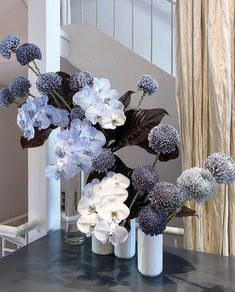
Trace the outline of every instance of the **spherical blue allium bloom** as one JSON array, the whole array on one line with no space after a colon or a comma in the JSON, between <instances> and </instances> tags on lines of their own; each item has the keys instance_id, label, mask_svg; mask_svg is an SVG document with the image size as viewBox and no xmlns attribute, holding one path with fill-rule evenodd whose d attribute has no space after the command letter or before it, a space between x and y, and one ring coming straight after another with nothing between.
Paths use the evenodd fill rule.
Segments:
<instances>
[{"instance_id":1,"label":"spherical blue allium bloom","mask_svg":"<svg viewBox=\"0 0 235 292\"><path fill-rule=\"evenodd\" d=\"M0 53L2 56L3 57L7 59L10 59L12 51L13 52L15 52L16 48L19 46L20 42L20 38L14 35L6 35L3 39L1 43L0 44Z\"/></svg>"},{"instance_id":2,"label":"spherical blue allium bloom","mask_svg":"<svg viewBox=\"0 0 235 292\"><path fill-rule=\"evenodd\" d=\"M12 103L14 102L15 98L15 97L10 93L9 88L5 88L1 90L0 91L0 107L7 108L9 108Z\"/></svg>"},{"instance_id":3,"label":"spherical blue allium bloom","mask_svg":"<svg viewBox=\"0 0 235 292\"><path fill-rule=\"evenodd\" d=\"M173 184L165 182L158 182L149 193L148 198L150 200L150 204L153 206L156 211L161 212L177 212L181 210L181 204L183 203L184 199L184 195L182 191L179 188Z\"/></svg>"},{"instance_id":4,"label":"spherical blue allium bloom","mask_svg":"<svg viewBox=\"0 0 235 292\"><path fill-rule=\"evenodd\" d=\"M83 89L87 84L87 79L86 75L82 72L76 72L75 74L71 75L70 80L70 88L75 91L79 91Z\"/></svg>"},{"instance_id":5,"label":"spherical blue allium bloom","mask_svg":"<svg viewBox=\"0 0 235 292\"><path fill-rule=\"evenodd\" d=\"M28 64L36 59L40 60L42 59L42 55L41 51L39 47L32 43L26 43L17 48L16 53L16 57L18 62L23 66Z\"/></svg>"},{"instance_id":6,"label":"spherical blue allium bloom","mask_svg":"<svg viewBox=\"0 0 235 292\"><path fill-rule=\"evenodd\" d=\"M135 168L132 174L131 178L134 186L137 191L142 192L148 192L153 188L155 184L159 182L159 175L157 171L151 166L149 165L145 165L147 166L142 166Z\"/></svg>"},{"instance_id":7,"label":"spherical blue allium bloom","mask_svg":"<svg viewBox=\"0 0 235 292\"><path fill-rule=\"evenodd\" d=\"M205 162L205 166L212 174L217 182L217 183L222 184L230 184L234 182L235 180L235 161L229 155L224 153L218 152L208 156Z\"/></svg>"},{"instance_id":8,"label":"spherical blue allium bloom","mask_svg":"<svg viewBox=\"0 0 235 292\"><path fill-rule=\"evenodd\" d=\"M78 119L83 120L85 117L85 112L80 106L77 106L73 107L70 113L70 116L71 120Z\"/></svg>"},{"instance_id":9,"label":"spherical blue allium bloom","mask_svg":"<svg viewBox=\"0 0 235 292\"><path fill-rule=\"evenodd\" d=\"M86 78L87 85L92 86L93 85L94 77L90 72L86 71L83 72Z\"/></svg>"},{"instance_id":10,"label":"spherical blue allium bloom","mask_svg":"<svg viewBox=\"0 0 235 292\"><path fill-rule=\"evenodd\" d=\"M115 156L111 150L109 149L103 149L101 153L93 158L92 163L92 168L96 171L100 173L104 173L108 171L110 169L115 165Z\"/></svg>"},{"instance_id":11,"label":"spherical blue allium bloom","mask_svg":"<svg viewBox=\"0 0 235 292\"><path fill-rule=\"evenodd\" d=\"M173 126L165 124L161 124L153 128L150 132L148 138L149 143L149 147L153 149L157 154L164 153L170 153L176 150L179 145L180 140L178 132Z\"/></svg>"},{"instance_id":12,"label":"spherical blue allium bloom","mask_svg":"<svg viewBox=\"0 0 235 292\"><path fill-rule=\"evenodd\" d=\"M17 76L9 85L9 89L10 93L16 97L17 98L22 98L26 96L29 92L31 85L30 81L26 78L21 76Z\"/></svg>"},{"instance_id":13,"label":"spherical blue allium bloom","mask_svg":"<svg viewBox=\"0 0 235 292\"><path fill-rule=\"evenodd\" d=\"M177 185L183 192L185 196L185 199L190 200L195 199L198 203L202 203L208 200L215 191L216 189L216 182L213 176L209 170L201 168L196 167L189 169L185 170L177 180Z\"/></svg>"},{"instance_id":14,"label":"spherical blue allium bloom","mask_svg":"<svg viewBox=\"0 0 235 292\"><path fill-rule=\"evenodd\" d=\"M39 92L46 95L52 93L52 92L60 87L62 83L62 79L58 74L51 72L47 73L46 73L39 76L36 82L36 85Z\"/></svg>"},{"instance_id":15,"label":"spherical blue allium bloom","mask_svg":"<svg viewBox=\"0 0 235 292\"><path fill-rule=\"evenodd\" d=\"M150 205L144 207L140 210L138 219L140 228L146 235L150 235L152 236L162 234L166 227L167 223L167 214L164 212L156 212L152 206Z\"/></svg>"},{"instance_id":16,"label":"spherical blue allium bloom","mask_svg":"<svg viewBox=\"0 0 235 292\"><path fill-rule=\"evenodd\" d=\"M137 85L138 90L142 90L143 91L145 95L150 95L148 96L154 95L157 91L159 87L159 85L157 81L154 78L147 74L143 74L139 79Z\"/></svg>"}]
</instances>

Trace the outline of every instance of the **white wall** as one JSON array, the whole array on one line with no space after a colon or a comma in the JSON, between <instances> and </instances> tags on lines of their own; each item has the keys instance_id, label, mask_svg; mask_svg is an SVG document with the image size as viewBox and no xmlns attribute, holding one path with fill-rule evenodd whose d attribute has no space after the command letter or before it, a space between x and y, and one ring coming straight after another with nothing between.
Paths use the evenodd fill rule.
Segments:
<instances>
[{"instance_id":1,"label":"white wall","mask_svg":"<svg viewBox=\"0 0 235 292\"><path fill-rule=\"evenodd\" d=\"M171 4L165 0L154 0L153 13L153 63L168 72L171 72ZM151 0L134 0L134 51L150 61L151 33ZM116 3L116 39L129 48L132 48L132 0L118 0ZM113 37L114 35L114 0L99 0L99 27L102 32L104 32ZM96 0L84 0L83 18L84 22L96 26ZM71 0L72 13L71 14L72 23L76 23L81 22L81 0Z\"/></svg>"},{"instance_id":2,"label":"white wall","mask_svg":"<svg viewBox=\"0 0 235 292\"><path fill-rule=\"evenodd\" d=\"M25 213L27 212L27 150L22 149L19 142L20 138L20 132L18 127L16 123L16 118L17 110L14 105L12 108L8 110L0 109L0 222L1 222Z\"/></svg>"}]
</instances>

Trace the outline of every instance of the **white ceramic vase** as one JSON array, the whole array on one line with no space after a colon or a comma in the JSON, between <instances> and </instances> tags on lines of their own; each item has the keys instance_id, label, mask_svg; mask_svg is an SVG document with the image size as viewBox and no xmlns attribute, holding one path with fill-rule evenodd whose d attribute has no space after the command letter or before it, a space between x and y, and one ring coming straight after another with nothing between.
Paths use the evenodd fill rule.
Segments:
<instances>
[{"instance_id":1,"label":"white ceramic vase","mask_svg":"<svg viewBox=\"0 0 235 292\"><path fill-rule=\"evenodd\" d=\"M98 255L108 255L113 254L114 250L113 246L112 244L108 242L104 244L100 241L93 235L92 236L92 252Z\"/></svg>"},{"instance_id":2,"label":"white ceramic vase","mask_svg":"<svg viewBox=\"0 0 235 292\"><path fill-rule=\"evenodd\" d=\"M138 270L142 275L152 277L158 276L162 272L163 268L163 236L162 234L155 236L153 236L147 235L140 230L142 229L138 229Z\"/></svg>"},{"instance_id":3,"label":"white ceramic vase","mask_svg":"<svg viewBox=\"0 0 235 292\"><path fill-rule=\"evenodd\" d=\"M131 219L130 222L131 229L129 233L129 235L125 242L122 243L114 247L114 253L117 258L122 259L129 259L133 257L135 255L136 251L136 221L135 219Z\"/></svg>"}]
</instances>

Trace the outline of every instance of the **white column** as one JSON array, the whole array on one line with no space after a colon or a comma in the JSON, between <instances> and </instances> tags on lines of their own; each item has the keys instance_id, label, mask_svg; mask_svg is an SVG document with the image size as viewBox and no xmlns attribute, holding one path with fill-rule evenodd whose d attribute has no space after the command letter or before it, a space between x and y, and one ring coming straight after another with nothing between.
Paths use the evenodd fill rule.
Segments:
<instances>
[{"instance_id":1,"label":"white column","mask_svg":"<svg viewBox=\"0 0 235 292\"><path fill-rule=\"evenodd\" d=\"M50 230L60 228L60 181L47 180L44 175L44 170L47 164L51 162L53 154L52 150L55 139L55 131L54 131L45 145L38 148L30 149L28 151L28 207L29 221L36 218L40 220L40 229L30 232L29 237L29 241L35 240L45 235ZM38 61L37 63L42 73L49 72L57 72L60 68L60 0L42 0L38 1L32 0L28 0L28 42L37 44L41 49L43 57L42 61ZM29 70L29 79L33 85L36 79L35 75ZM39 94L34 86L33 90L35 94Z\"/></svg>"}]
</instances>

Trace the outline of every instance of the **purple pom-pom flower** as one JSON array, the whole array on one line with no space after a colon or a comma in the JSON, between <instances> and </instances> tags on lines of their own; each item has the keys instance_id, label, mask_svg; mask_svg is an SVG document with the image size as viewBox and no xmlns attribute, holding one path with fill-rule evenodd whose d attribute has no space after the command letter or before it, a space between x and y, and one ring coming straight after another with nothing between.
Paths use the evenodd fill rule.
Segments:
<instances>
[{"instance_id":1,"label":"purple pom-pom flower","mask_svg":"<svg viewBox=\"0 0 235 292\"><path fill-rule=\"evenodd\" d=\"M10 107L10 105L14 102L15 98L11 93L10 94L9 88L5 88L1 90L0 91L0 107L6 108L6 109Z\"/></svg>"},{"instance_id":2,"label":"purple pom-pom flower","mask_svg":"<svg viewBox=\"0 0 235 292\"><path fill-rule=\"evenodd\" d=\"M21 76L17 76L9 85L9 89L10 93L16 97L17 98L22 98L26 96L29 92L31 85L30 81L26 78Z\"/></svg>"},{"instance_id":3,"label":"purple pom-pom flower","mask_svg":"<svg viewBox=\"0 0 235 292\"><path fill-rule=\"evenodd\" d=\"M182 191L176 186L173 184L165 182L158 182L153 188L150 192L148 196L149 201L150 199L150 204L153 206L156 211L161 212L177 212L181 210L181 204L183 203L184 199L184 195Z\"/></svg>"},{"instance_id":4,"label":"purple pom-pom flower","mask_svg":"<svg viewBox=\"0 0 235 292\"><path fill-rule=\"evenodd\" d=\"M132 174L131 178L134 186L137 191L142 192L148 192L153 188L155 184L159 182L159 175L157 171L151 166L149 165L145 165L147 166L142 166L135 168Z\"/></svg>"},{"instance_id":5,"label":"purple pom-pom flower","mask_svg":"<svg viewBox=\"0 0 235 292\"><path fill-rule=\"evenodd\" d=\"M149 143L149 147L153 149L157 154L164 153L170 153L176 150L179 145L180 140L178 132L173 126L166 124L162 124L153 128L150 132L148 138Z\"/></svg>"},{"instance_id":6,"label":"purple pom-pom flower","mask_svg":"<svg viewBox=\"0 0 235 292\"><path fill-rule=\"evenodd\" d=\"M194 168L188 169L183 172L177 180L177 186L182 190L185 195L185 198L189 200L195 199L198 203L202 203L208 200L215 191L216 187L216 182L213 176L210 172L209 170L201 168L195 167Z\"/></svg>"},{"instance_id":7,"label":"purple pom-pom flower","mask_svg":"<svg viewBox=\"0 0 235 292\"><path fill-rule=\"evenodd\" d=\"M85 117L85 112L81 107L77 105L78 106L73 107L70 113L70 116L71 120L78 119L83 120Z\"/></svg>"},{"instance_id":8,"label":"purple pom-pom flower","mask_svg":"<svg viewBox=\"0 0 235 292\"><path fill-rule=\"evenodd\" d=\"M162 234L166 227L167 223L167 214L164 212L156 212L152 206L150 205L144 207L140 210L138 219L139 225L142 231L143 232L147 235L155 236L161 234Z\"/></svg>"},{"instance_id":9,"label":"purple pom-pom flower","mask_svg":"<svg viewBox=\"0 0 235 292\"><path fill-rule=\"evenodd\" d=\"M219 152L208 156L205 162L205 166L212 174L217 182L217 183L222 184L232 184L235 180L235 162L232 158L232 157L227 154Z\"/></svg>"},{"instance_id":10,"label":"purple pom-pom flower","mask_svg":"<svg viewBox=\"0 0 235 292\"><path fill-rule=\"evenodd\" d=\"M103 149L101 153L93 158L92 163L92 168L96 171L100 173L104 173L108 171L110 169L115 165L115 156L113 152L109 149Z\"/></svg>"},{"instance_id":11,"label":"purple pom-pom flower","mask_svg":"<svg viewBox=\"0 0 235 292\"><path fill-rule=\"evenodd\" d=\"M143 91L145 95L149 95L150 96L156 93L159 87L158 83L154 78L147 74L143 74L139 79L137 85L138 90L142 90Z\"/></svg>"},{"instance_id":12,"label":"purple pom-pom flower","mask_svg":"<svg viewBox=\"0 0 235 292\"><path fill-rule=\"evenodd\" d=\"M77 72L72 75L71 74L70 81L70 88L75 91L79 91L83 89L87 84L87 79L86 75L82 72Z\"/></svg>"},{"instance_id":13,"label":"purple pom-pom flower","mask_svg":"<svg viewBox=\"0 0 235 292\"><path fill-rule=\"evenodd\" d=\"M18 47L16 51L16 57L18 62L23 66L28 64L36 59L41 60L42 58L42 54L40 48L36 45L32 43L25 43Z\"/></svg>"},{"instance_id":14,"label":"purple pom-pom flower","mask_svg":"<svg viewBox=\"0 0 235 292\"><path fill-rule=\"evenodd\" d=\"M20 42L20 38L14 35L6 35L3 39L1 43L0 44L0 53L2 56L3 57L7 59L10 59L12 52L15 52L16 48L19 46Z\"/></svg>"},{"instance_id":15,"label":"purple pom-pom flower","mask_svg":"<svg viewBox=\"0 0 235 292\"><path fill-rule=\"evenodd\" d=\"M60 87L62 83L62 79L58 74L51 72L47 73L46 73L39 76L36 82L36 85L39 92L46 95L52 93L52 92Z\"/></svg>"}]
</instances>

